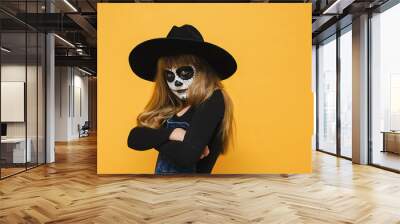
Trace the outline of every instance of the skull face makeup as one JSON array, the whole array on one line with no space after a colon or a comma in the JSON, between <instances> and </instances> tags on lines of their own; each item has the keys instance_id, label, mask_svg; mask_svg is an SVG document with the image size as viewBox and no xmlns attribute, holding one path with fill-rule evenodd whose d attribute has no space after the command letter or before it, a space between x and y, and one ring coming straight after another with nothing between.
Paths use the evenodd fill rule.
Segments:
<instances>
[{"instance_id":1,"label":"skull face makeup","mask_svg":"<svg viewBox=\"0 0 400 224\"><path fill-rule=\"evenodd\" d=\"M184 66L178 67L179 68L174 67L170 69L165 69L164 74L165 78L170 89L178 98L182 100L186 100L187 98L187 93L188 89L192 83L194 78L194 76L196 73L194 66L190 65L186 65L188 66Z\"/></svg>"}]
</instances>

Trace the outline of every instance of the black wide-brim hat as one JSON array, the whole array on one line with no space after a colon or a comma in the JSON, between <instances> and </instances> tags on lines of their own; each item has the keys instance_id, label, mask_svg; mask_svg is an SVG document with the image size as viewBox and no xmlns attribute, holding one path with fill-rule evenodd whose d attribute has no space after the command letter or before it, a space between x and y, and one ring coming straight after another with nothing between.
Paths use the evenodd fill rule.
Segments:
<instances>
[{"instance_id":1,"label":"black wide-brim hat","mask_svg":"<svg viewBox=\"0 0 400 224\"><path fill-rule=\"evenodd\" d=\"M192 54L200 57L208 63L217 73L220 79L223 80L228 78L234 74L237 68L236 62L233 56L224 49L211 43L205 42L200 32L196 28L191 25L184 25L180 27L173 26L166 38L156 38L145 41L137 45L131 52L129 56L129 60L130 66L134 73L141 78L150 81L154 81L157 67L157 62L160 57L184 54Z\"/></svg>"}]
</instances>

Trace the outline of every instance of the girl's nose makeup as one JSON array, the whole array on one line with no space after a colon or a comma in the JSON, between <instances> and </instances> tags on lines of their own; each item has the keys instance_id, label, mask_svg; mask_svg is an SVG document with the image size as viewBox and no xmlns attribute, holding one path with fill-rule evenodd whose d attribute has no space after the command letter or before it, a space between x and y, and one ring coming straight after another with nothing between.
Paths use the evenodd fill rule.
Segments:
<instances>
[{"instance_id":1,"label":"girl's nose makeup","mask_svg":"<svg viewBox=\"0 0 400 224\"><path fill-rule=\"evenodd\" d=\"M175 86L178 87L183 85L183 83L177 80L175 82Z\"/></svg>"}]
</instances>

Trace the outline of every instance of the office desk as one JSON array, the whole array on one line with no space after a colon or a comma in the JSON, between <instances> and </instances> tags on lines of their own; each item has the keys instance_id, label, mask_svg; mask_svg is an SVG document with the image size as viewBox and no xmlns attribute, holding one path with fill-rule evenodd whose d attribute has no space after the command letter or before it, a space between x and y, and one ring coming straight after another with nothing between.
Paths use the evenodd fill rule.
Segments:
<instances>
[{"instance_id":1,"label":"office desk","mask_svg":"<svg viewBox=\"0 0 400 224\"><path fill-rule=\"evenodd\" d=\"M400 132L388 131L385 131L380 133L383 133L383 148L382 152L390 152L400 154Z\"/></svg>"},{"instance_id":2,"label":"office desk","mask_svg":"<svg viewBox=\"0 0 400 224\"><path fill-rule=\"evenodd\" d=\"M5 159L6 163L20 163L31 162L31 146L32 142L30 138L27 138L27 142L26 153L25 150L25 138L8 138L4 139L1 139L1 153L2 159Z\"/></svg>"}]
</instances>

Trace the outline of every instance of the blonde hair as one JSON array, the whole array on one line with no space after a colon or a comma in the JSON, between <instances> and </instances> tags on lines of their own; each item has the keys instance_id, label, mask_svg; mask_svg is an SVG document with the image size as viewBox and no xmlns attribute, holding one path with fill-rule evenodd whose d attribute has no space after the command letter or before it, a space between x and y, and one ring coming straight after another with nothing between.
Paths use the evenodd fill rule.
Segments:
<instances>
[{"instance_id":1,"label":"blonde hair","mask_svg":"<svg viewBox=\"0 0 400 224\"><path fill-rule=\"evenodd\" d=\"M158 60L155 81L154 91L150 99L143 112L138 115L137 120L138 125L153 128L159 128L163 124L165 120L171 117L182 109L187 105L195 106L205 101L217 89L221 90L224 98L225 109L220 131L222 136L222 153L225 153L228 147L233 144L234 123L233 112L233 105L232 101L227 93L224 89L219 77L209 64L204 60L194 55L179 55L177 56L163 57ZM168 87L163 72L167 68L183 66L184 65L193 65L196 69L196 75L188 90L188 96L186 104L185 104L174 95Z\"/></svg>"}]
</instances>

